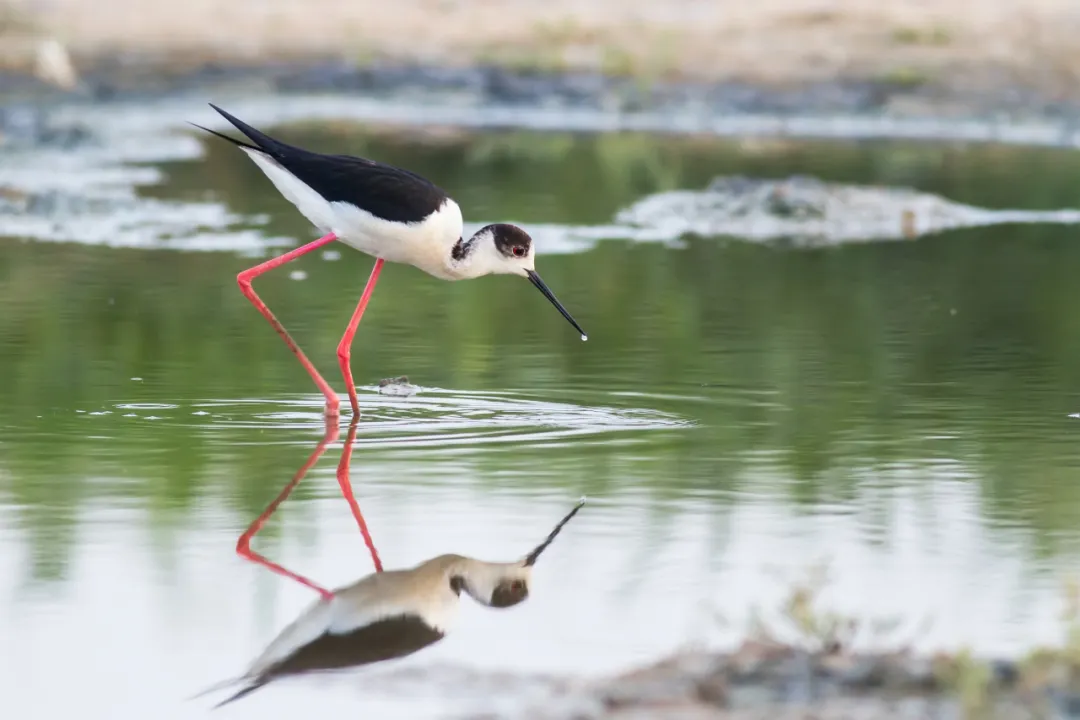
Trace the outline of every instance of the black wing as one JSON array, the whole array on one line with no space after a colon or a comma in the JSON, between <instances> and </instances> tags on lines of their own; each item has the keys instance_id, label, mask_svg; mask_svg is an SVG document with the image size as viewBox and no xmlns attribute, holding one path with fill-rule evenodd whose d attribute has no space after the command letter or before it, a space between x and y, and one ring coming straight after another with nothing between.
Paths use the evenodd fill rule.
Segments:
<instances>
[{"instance_id":1,"label":"black wing","mask_svg":"<svg viewBox=\"0 0 1080 720\"><path fill-rule=\"evenodd\" d=\"M312 672L344 669L402 657L409 655L442 639L445 634L429 626L417 615L407 614L381 620L345 634L324 634L317 639L299 648L290 655L269 668L232 696L221 702L216 707L232 702L258 689L273 680L286 676Z\"/></svg>"},{"instance_id":2,"label":"black wing","mask_svg":"<svg viewBox=\"0 0 1080 720\"><path fill-rule=\"evenodd\" d=\"M417 222L439 209L448 197L443 190L422 176L404 169L354 156L321 154L293 146L275 139L250 126L217 106L209 105L245 135L254 144L248 144L214 131L202 128L239 146L263 152L330 202L345 202L355 205L377 217L394 222Z\"/></svg>"}]
</instances>

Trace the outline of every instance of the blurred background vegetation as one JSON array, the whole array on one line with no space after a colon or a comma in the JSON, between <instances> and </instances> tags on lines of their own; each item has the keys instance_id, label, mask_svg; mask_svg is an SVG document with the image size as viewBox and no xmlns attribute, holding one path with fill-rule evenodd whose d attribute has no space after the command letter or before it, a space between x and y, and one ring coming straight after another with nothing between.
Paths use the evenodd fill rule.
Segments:
<instances>
[{"instance_id":1,"label":"blurred background vegetation","mask_svg":"<svg viewBox=\"0 0 1080 720\"><path fill-rule=\"evenodd\" d=\"M335 60L362 67L381 64L430 67L493 65L517 71L551 73L580 71L632 77L644 82L686 79L744 81L761 85L858 79L912 91L930 87L960 95L991 89L1024 87L1061 101L1077 90L1080 59L1074 40L1080 27L1080 16L1071 0L1001 0L977 4L963 0L880 2L872 0L768 0L735 6L691 0L547 0L414 0L389 6L380 0L231 0L190 0L184 3L150 4L137 0L49 0L0 0L0 26L33 24L36 38L58 41L81 71L106 66L112 71L155 72L164 75L219 64L254 64L296 60ZM37 47L21 54L48 77Z\"/></svg>"}]
</instances>

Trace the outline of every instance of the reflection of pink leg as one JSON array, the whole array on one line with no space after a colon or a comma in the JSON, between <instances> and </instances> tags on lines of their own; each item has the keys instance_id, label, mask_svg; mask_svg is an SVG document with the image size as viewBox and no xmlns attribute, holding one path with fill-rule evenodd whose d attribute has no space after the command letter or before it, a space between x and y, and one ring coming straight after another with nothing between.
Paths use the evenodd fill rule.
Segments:
<instances>
[{"instance_id":1,"label":"reflection of pink leg","mask_svg":"<svg viewBox=\"0 0 1080 720\"><path fill-rule=\"evenodd\" d=\"M325 433L313 453L276 498L269 504L263 512L240 537L236 546L236 552L243 557L267 568L276 573L292 579L318 592L326 599L333 597L333 593L310 580L268 560L263 556L251 550L250 545L251 540L283 501L287 498L323 454L328 444L337 439L339 430L336 418L328 415L325 420Z\"/></svg>"},{"instance_id":2,"label":"reflection of pink leg","mask_svg":"<svg viewBox=\"0 0 1080 720\"><path fill-rule=\"evenodd\" d=\"M356 520L377 572L382 572L383 567L352 489L350 477L350 468L352 449L356 434L358 418L355 416L349 427L341 458L337 470L337 478L342 492Z\"/></svg>"},{"instance_id":3,"label":"reflection of pink leg","mask_svg":"<svg viewBox=\"0 0 1080 720\"><path fill-rule=\"evenodd\" d=\"M355 334L379 277L384 261L379 257L375 262L358 304L337 349L337 353L342 374L345 380L347 390L350 400L354 420L359 417L358 400L352 376L350 363L352 342Z\"/></svg>"},{"instance_id":4,"label":"reflection of pink leg","mask_svg":"<svg viewBox=\"0 0 1080 720\"><path fill-rule=\"evenodd\" d=\"M277 319L254 291L252 284L254 278L270 270L280 266L337 239L335 234L331 233L319 239L239 273L237 280L241 291L256 308L270 323L295 355L312 378L326 399L326 416L338 417L340 400L329 385L323 378ZM351 390L354 407L356 406L355 390Z\"/></svg>"}]
</instances>

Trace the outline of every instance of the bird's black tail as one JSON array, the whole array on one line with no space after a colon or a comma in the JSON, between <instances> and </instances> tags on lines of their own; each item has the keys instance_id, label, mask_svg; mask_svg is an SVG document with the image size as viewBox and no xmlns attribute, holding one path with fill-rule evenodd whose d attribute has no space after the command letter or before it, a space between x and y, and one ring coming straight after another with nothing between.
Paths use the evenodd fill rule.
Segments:
<instances>
[{"instance_id":1,"label":"bird's black tail","mask_svg":"<svg viewBox=\"0 0 1080 720\"><path fill-rule=\"evenodd\" d=\"M253 145L249 144L214 131L208 131L213 134L228 140L239 146L260 151L273 156L278 149L286 145L249 125L216 105L209 103L210 107L219 113L250 140Z\"/></svg>"},{"instance_id":2,"label":"bird's black tail","mask_svg":"<svg viewBox=\"0 0 1080 720\"><path fill-rule=\"evenodd\" d=\"M260 148L224 134L218 131L213 130L193 122L189 122L189 124L215 136L228 141L242 148L263 152L261 148Z\"/></svg>"}]
</instances>

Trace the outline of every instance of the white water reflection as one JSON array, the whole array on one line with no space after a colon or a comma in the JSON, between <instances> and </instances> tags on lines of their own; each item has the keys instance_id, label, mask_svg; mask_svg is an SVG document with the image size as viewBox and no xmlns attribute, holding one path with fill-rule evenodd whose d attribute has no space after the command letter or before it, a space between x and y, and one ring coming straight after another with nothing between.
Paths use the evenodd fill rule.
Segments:
<instances>
[{"instance_id":1,"label":"white water reflection","mask_svg":"<svg viewBox=\"0 0 1080 720\"><path fill-rule=\"evenodd\" d=\"M871 480L834 513L803 514L781 499L786 476L763 457L740 481L754 492L729 498L707 495L663 501L639 489L642 478L628 477L625 485L591 500L538 566L532 595L524 605L502 613L464 602L460 625L446 640L406 660L358 674L288 682L261 690L228 710L236 718L281 717L343 711L379 718L445 717L448 709L473 705L484 698L457 686L447 706L438 675L394 675L403 669L450 667L476 670L598 674L641 664L688 643L726 644L735 640L752 607L776 607L788 588L773 575L777 569L794 579L820 561L829 559L833 583L822 596L827 607L866 617L897 615L916 625L926 616L935 622L915 645L925 649L970 645L982 653L1007 653L1061 638L1056 620L1065 568L1034 560L1028 533L988 527L980 515L977 485L960 479L955 464L909 466L916 483L889 488ZM78 539L67 578L39 587L24 576L30 547L7 507L0 535L0 576L11 579L0 601L0 692L14 717L202 718L205 704L183 699L205 686L238 672L265 643L312 600L312 592L237 558L231 550L239 531L249 520L222 509L224 498L208 496L180 526L159 528L147 509L87 502L77 515ZM430 485L407 481L430 470L428 462L371 460L359 452L352 467L357 494L384 564L399 568L448 550L494 560L516 558L542 538L575 495L573 491L524 493L493 490L462 476ZM287 503L271 521L284 539L260 535L254 546L273 559L330 587L349 582L371 570L368 554L337 489L330 465L323 465L304 482L319 488L315 500ZM710 618L715 610L733 623L725 629ZM397 678L389 685L377 679L384 673Z\"/></svg>"}]
</instances>

